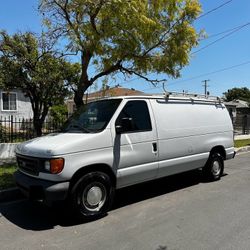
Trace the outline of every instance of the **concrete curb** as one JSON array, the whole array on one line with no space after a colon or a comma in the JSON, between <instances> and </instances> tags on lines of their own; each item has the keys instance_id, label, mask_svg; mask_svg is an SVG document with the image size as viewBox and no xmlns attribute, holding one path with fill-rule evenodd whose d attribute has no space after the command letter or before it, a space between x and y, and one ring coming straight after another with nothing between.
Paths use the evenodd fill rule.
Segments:
<instances>
[{"instance_id":1,"label":"concrete curb","mask_svg":"<svg viewBox=\"0 0 250 250\"><path fill-rule=\"evenodd\" d=\"M20 143L0 143L0 158L15 158L15 150L17 146Z\"/></svg>"},{"instance_id":2,"label":"concrete curb","mask_svg":"<svg viewBox=\"0 0 250 250\"><path fill-rule=\"evenodd\" d=\"M12 164L16 163L16 158L0 158L0 166L7 164Z\"/></svg>"},{"instance_id":3,"label":"concrete curb","mask_svg":"<svg viewBox=\"0 0 250 250\"><path fill-rule=\"evenodd\" d=\"M237 155L238 154L246 152L250 152L250 146L244 146L246 147L236 148L235 150Z\"/></svg>"},{"instance_id":4,"label":"concrete curb","mask_svg":"<svg viewBox=\"0 0 250 250\"><path fill-rule=\"evenodd\" d=\"M21 192L17 187L15 187L11 188L2 190L0 190L0 203L5 202L21 199L23 198L23 196Z\"/></svg>"}]
</instances>

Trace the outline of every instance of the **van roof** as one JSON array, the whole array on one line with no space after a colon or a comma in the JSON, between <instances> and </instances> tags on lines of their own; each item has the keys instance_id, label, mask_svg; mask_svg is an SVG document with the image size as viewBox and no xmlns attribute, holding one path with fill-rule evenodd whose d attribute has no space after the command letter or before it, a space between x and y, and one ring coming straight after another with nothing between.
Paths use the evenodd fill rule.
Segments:
<instances>
[{"instance_id":1,"label":"van roof","mask_svg":"<svg viewBox=\"0 0 250 250\"><path fill-rule=\"evenodd\" d=\"M97 100L117 99L159 99L168 101L172 100L173 101L181 101L186 102L184 101L193 102L197 102L201 103L202 102L214 104L217 103L219 104L223 102L221 98L214 96L205 97L204 95L192 94L178 95L170 93L166 93L162 95L159 94L155 95L134 95L126 96L104 97Z\"/></svg>"}]
</instances>

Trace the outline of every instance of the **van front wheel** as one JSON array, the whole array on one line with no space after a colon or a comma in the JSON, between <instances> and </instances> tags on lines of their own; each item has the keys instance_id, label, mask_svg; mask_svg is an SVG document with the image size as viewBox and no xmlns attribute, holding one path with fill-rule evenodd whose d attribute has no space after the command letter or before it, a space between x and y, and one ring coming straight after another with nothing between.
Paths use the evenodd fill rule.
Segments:
<instances>
[{"instance_id":1,"label":"van front wheel","mask_svg":"<svg viewBox=\"0 0 250 250\"><path fill-rule=\"evenodd\" d=\"M109 176L107 174L100 172L93 172L85 175L78 180L72 189L71 195L74 209L77 214L77 216L83 219L88 220L92 220L100 217L106 214L111 205L113 199L114 193L114 188L111 181Z\"/></svg>"},{"instance_id":2,"label":"van front wheel","mask_svg":"<svg viewBox=\"0 0 250 250\"><path fill-rule=\"evenodd\" d=\"M203 174L205 178L211 181L214 181L219 180L223 173L224 169L224 164L223 157L218 153L214 153L210 155L208 160L206 164L203 169Z\"/></svg>"}]
</instances>

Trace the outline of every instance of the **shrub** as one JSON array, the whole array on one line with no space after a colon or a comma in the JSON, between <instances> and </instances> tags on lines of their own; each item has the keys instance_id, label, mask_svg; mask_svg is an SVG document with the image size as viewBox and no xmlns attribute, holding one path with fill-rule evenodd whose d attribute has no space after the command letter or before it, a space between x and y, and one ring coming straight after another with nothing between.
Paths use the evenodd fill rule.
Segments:
<instances>
[{"instance_id":1,"label":"shrub","mask_svg":"<svg viewBox=\"0 0 250 250\"><path fill-rule=\"evenodd\" d=\"M0 143L8 142L8 133L6 128L0 124Z\"/></svg>"}]
</instances>

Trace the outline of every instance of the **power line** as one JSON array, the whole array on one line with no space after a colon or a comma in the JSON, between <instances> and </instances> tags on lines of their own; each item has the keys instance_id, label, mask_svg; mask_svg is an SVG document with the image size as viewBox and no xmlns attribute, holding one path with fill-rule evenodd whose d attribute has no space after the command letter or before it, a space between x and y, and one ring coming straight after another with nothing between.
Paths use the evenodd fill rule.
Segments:
<instances>
[{"instance_id":1,"label":"power line","mask_svg":"<svg viewBox=\"0 0 250 250\"><path fill-rule=\"evenodd\" d=\"M208 15L209 14L223 7L233 1L234 0L231 0L227 1L220 5L206 12L198 17L197 19L201 18Z\"/></svg>"},{"instance_id":2,"label":"power line","mask_svg":"<svg viewBox=\"0 0 250 250\"><path fill-rule=\"evenodd\" d=\"M206 37L199 41L207 40L218 36L222 35L226 33L228 33L232 31L237 30L239 28L240 28L246 24L248 23L244 23L244 24L234 27L233 28L222 31L221 32L210 35L207 36L209 37Z\"/></svg>"},{"instance_id":3,"label":"power line","mask_svg":"<svg viewBox=\"0 0 250 250\"><path fill-rule=\"evenodd\" d=\"M198 17L197 19L198 19L210 14L211 13L219 9L233 1L234 0L229 0L220 5L212 9L207 12L206 12ZM123 83L119 83L122 84L127 84L136 80L137 80L142 78L138 77L127 81ZM146 74L146 76L153 74L154 73L149 73L151 74Z\"/></svg>"},{"instance_id":4,"label":"power line","mask_svg":"<svg viewBox=\"0 0 250 250\"><path fill-rule=\"evenodd\" d=\"M233 34L239 31L245 27L249 25L250 25L250 22L249 22L241 26L238 26L240 27L234 29L234 30L218 39L199 49L195 51L192 53L190 54L192 55L197 53L207 48L220 41Z\"/></svg>"},{"instance_id":5,"label":"power line","mask_svg":"<svg viewBox=\"0 0 250 250\"><path fill-rule=\"evenodd\" d=\"M222 37L207 45L196 51L190 55L195 54L203 50L222 40L236 32L240 30L246 26L248 26L250 23L250 22L247 23L240 26L238 26L229 30L224 31L210 36L209 38L222 34L230 32L230 33ZM198 19L210 14L211 13L223 7L233 1L234 0L229 0L220 5L201 15L196 19ZM129 80L125 82L119 83L121 85L128 84L131 82L141 79L141 77L136 77L136 78ZM148 73L150 74L146 74L146 76L154 74L155 73Z\"/></svg>"},{"instance_id":6,"label":"power line","mask_svg":"<svg viewBox=\"0 0 250 250\"><path fill-rule=\"evenodd\" d=\"M196 76L186 79L175 82L170 83L167 85L169 85L173 86L172 85L180 83L189 81L197 79L203 77L219 73L233 69L239 67L249 64L250 64L250 60L236 65L234 65L224 68L214 71L206 73Z\"/></svg>"},{"instance_id":7,"label":"power line","mask_svg":"<svg viewBox=\"0 0 250 250\"><path fill-rule=\"evenodd\" d=\"M212 35L207 38L204 39L204 40L221 35L222 34L228 33L226 35L216 40L192 53L190 54L195 54L207 48L231 35L236 32L237 32L245 27L250 25L250 22L248 22L246 23L235 27ZM126 81L118 84L122 85L126 85L134 81L141 79L140 77L137 77L130 80ZM150 74L146 74L146 76L154 74L155 73L148 73ZM229 33L227 32L231 32Z\"/></svg>"},{"instance_id":8,"label":"power line","mask_svg":"<svg viewBox=\"0 0 250 250\"><path fill-rule=\"evenodd\" d=\"M198 79L202 77L203 77L215 74L230 70L236 68L249 64L250 64L250 60L236 65L234 65L224 68L214 71L206 73L196 76L185 79L175 82L174 82L167 84L167 87L172 85L181 83L186 82L193 80ZM157 86L159 87L153 87L145 89L141 90L143 91L146 91L154 89L159 89L163 87L161 86Z\"/></svg>"},{"instance_id":9,"label":"power line","mask_svg":"<svg viewBox=\"0 0 250 250\"><path fill-rule=\"evenodd\" d=\"M215 74L230 70L236 68L249 64L250 64L250 60L239 64L234 65L224 68L214 71L206 73L192 77L178 81L169 83L168 82L167 86L171 86L177 84L194 80L199 79L199 78ZM157 86L159 87L153 87L141 90L144 91L154 89L158 89L163 87L161 86ZM125 83L119 83L121 86L126 84L128 82L123 82ZM137 79L132 79L130 82L135 80L138 79L142 79L140 78L135 78ZM152 74L154 73L149 73Z\"/></svg>"},{"instance_id":10,"label":"power line","mask_svg":"<svg viewBox=\"0 0 250 250\"><path fill-rule=\"evenodd\" d=\"M176 84L193 80L206 76L222 72L235 68L240 67L245 65L250 64L250 61L247 61L236 65L230 66L226 68L224 68L214 71L206 73L196 76L186 79L175 82L173 82L166 85L169 85L167 86ZM131 80L121 83L118 84L121 85L126 85L128 83L142 78L138 77ZM161 88L163 87L153 87L149 89L154 89ZM153 73L149 73L151 74L146 74L148 75L155 74Z\"/></svg>"}]
</instances>

